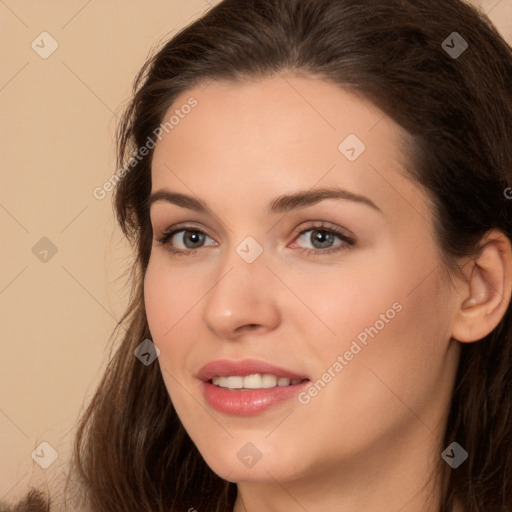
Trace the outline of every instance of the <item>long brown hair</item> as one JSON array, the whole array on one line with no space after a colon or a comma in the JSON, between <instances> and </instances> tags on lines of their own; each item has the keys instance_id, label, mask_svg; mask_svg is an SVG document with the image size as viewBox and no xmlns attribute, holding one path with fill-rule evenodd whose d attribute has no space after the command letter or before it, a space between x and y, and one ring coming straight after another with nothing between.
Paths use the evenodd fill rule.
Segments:
<instances>
[{"instance_id":1,"label":"long brown hair","mask_svg":"<svg viewBox=\"0 0 512 512\"><path fill-rule=\"evenodd\" d=\"M198 84L218 79L249 80L290 70L327 80L372 101L412 136L413 148L410 157L410 176L424 187L433 201L438 243L449 265L462 256L472 254L484 233L496 227L512 238L512 204L504 192L512 182L512 51L486 17L461 0L224 0L165 44L145 65L135 81L133 98L118 129L118 162L127 168L115 191L115 209L120 226L136 250L131 303L122 323L128 328L80 425L76 439L76 466L91 512L169 512L193 509L232 512L237 486L221 479L210 470L181 424L169 398L158 365L143 366L133 355L134 348L151 335L144 310L143 279L150 255L152 235L147 202L151 186L151 150L142 158L132 156L142 147L156 141L154 132L177 97ZM468 460L456 470L446 470L441 512L451 512L457 500L466 512L503 512L512 510L512 322L510 306L498 327L482 341L463 345L444 443L444 447L456 440L469 454ZM450 54L444 41L452 48L456 31L469 45L461 55Z\"/></svg>"}]
</instances>

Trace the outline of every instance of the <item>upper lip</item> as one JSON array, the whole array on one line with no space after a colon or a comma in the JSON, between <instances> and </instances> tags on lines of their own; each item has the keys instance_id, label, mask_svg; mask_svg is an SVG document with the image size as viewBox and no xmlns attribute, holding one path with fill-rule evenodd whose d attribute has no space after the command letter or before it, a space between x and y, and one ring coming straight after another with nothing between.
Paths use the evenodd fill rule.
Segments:
<instances>
[{"instance_id":1,"label":"upper lip","mask_svg":"<svg viewBox=\"0 0 512 512\"><path fill-rule=\"evenodd\" d=\"M197 376L202 381L207 382L215 376L245 376L253 374L270 374L279 377L285 377L291 380L296 379L308 379L308 377L277 366L267 362L254 359L246 359L242 360L215 360L204 365L199 371Z\"/></svg>"}]
</instances>

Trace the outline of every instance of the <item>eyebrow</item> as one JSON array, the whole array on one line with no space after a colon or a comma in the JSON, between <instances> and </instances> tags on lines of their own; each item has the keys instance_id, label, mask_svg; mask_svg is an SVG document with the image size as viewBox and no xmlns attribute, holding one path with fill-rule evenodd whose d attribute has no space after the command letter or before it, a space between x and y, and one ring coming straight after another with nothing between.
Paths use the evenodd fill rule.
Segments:
<instances>
[{"instance_id":1,"label":"eyebrow","mask_svg":"<svg viewBox=\"0 0 512 512\"><path fill-rule=\"evenodd\" d=\"M356 194L340 188L321 188L297 192L292 194L279 196L271 201L267 207L267 211L272 214L283 213L298 209L307 207L328 199L340 199L347 200L366 205L380 212L380 208L376 206L374 202L364 196ZM151 194L148 204L149 208L155 202L163 201L201 213L205 213L210 210L204 202L191 196L180 193L170 191L166 189L161 189Z\"/></svg>"}]
</instances>

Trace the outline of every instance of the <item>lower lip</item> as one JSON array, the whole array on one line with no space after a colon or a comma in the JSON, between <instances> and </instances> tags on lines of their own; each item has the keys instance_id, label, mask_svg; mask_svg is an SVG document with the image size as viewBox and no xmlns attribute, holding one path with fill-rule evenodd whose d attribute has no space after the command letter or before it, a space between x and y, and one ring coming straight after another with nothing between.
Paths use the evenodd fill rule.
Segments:
<instances>
[{"instance_id":1,"label":"lower lip","mask_svg":"<svg viewBox=\"0 0 512 512\"><path fill-rule=\"evenodd\" d=\"M203 383L203 392L206 400L209 405L221 413L242 416L253 416L259 414L276 405L284 402L294 397L310 382L307 380L295 385L283 386L277 386L272 388L254 389L232 390L214 385L209 382Z\"/></svg>"}]
</instances>

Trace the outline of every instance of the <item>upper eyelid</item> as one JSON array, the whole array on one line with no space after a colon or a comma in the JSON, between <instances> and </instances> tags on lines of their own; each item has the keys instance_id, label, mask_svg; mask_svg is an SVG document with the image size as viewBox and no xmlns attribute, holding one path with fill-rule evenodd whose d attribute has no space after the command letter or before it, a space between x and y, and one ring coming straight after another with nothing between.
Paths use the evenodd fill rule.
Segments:
<instances>
[{"instance_id":1,"label":"upper eyelid","mask_svg":"<svg viewBox=\"0 0 512 512\"><path fill-rule=\"evenodd\" d=\"M201 224L204 218L206 222L214 222L219 228L223 229L227 232L232 231L226 223L208 207L196 209L183 206L172 201L167 201L163 199L150 202L148 209L150 221L154 231L156 231L153 222L153 216L156 215L156 211L160 211L160 207L154 205L165 205L176 206L182 211L179 213L188 214L193 214L200 220L196 221ZM196 222L194 221L184 221L184 223L191 222ZM202 227L201 230L205 230Z\"/></svg>"},{"instance_id":2,"label":"upper eyelid","mask_svg":"<svg viewBox=\"0 0 512 512\"><path fill-rule=\"evenodd\" d=\"M169 226L159 230L154 228L153 229L153 233L160 232L161 234L170 233L175 233L181 231L194 231L194 230L202 232L206 235L211 237L208 232L209 230L201 226L197 226L190 222L184 222L182 223L178 223L175 225Z\"/></svg>"},{"instance_id":3,"label":"upper eyelid","mask_svg":"<svg viewBox=\"0 0 512 512\"><path fill-rule=\"evenodd\" d=\"M294 230L297 236L306 231L314 229L338 232L338 231L347 232L348 236L354 236L351 230L326 221L306 221L307 226L296 230ZM207 235L210 236L207 229L200 226L195 226L192 222L184 222L159 230L152 226L153 233L160 231L162 234L167 233L183 231L191 231L196 230L202 232Z\"/></svg>"}]
</instances>

